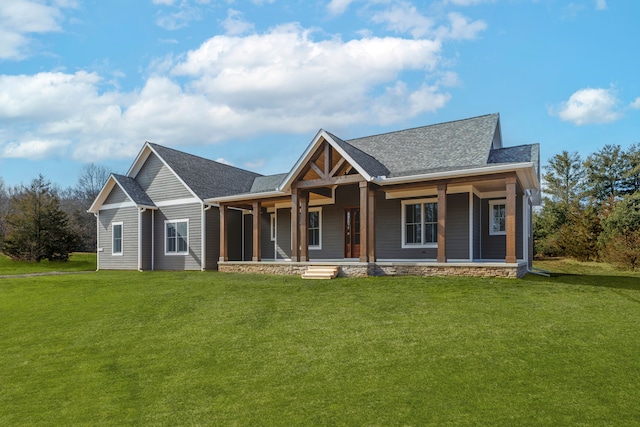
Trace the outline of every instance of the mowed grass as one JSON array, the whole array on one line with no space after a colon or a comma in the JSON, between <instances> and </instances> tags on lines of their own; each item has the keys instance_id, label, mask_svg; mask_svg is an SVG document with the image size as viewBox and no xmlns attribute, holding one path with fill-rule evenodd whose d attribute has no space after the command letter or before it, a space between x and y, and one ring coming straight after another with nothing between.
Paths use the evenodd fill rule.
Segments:
<instances>
[{"instance_id":1,"label":"mowed grass","mask_svg":"<svg viewBox=\"0 0 640 427\"><path fill-rule=\"evenodd\" d=\"M0 252L0 276L8 275L40 273L63 272L92 271L96 270L96 253L72 253L68 262L51 262L47 260L43 260L39 262L14 261Z\"/></svg>"},{"instance_id":2,"label":"mowed grass","mask_svg":"<svg viewBox=\"0 0 640 427\"><path fill-rule=\"evenodd\" d=\"M539 266L559 272L553 277L528 276L525 280L462 278L380 278L304 281L300 278L191 272L100 272L81 275L0 279L0 425L306 425L554 426L559 425L627 426L640 424L640 274L604 271L600 268L557 262ZM571 274L585 267L590 275Z\"/></svg>"}]
</instances>

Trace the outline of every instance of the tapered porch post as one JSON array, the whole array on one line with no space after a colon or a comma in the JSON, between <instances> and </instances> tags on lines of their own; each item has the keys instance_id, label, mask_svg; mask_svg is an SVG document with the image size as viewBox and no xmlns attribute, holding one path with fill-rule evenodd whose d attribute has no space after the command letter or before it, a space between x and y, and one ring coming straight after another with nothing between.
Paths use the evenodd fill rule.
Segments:
<instances>
[{"instance_id":1,"label":"tapered porch post","mask_svg":"<svg viewBox=\"0 0 640 427\"><path fill-rule=\"evenodd\" d=\"M438 230L437 263L447 263L446 250L446 217L447 213L446 198L447 184L438 184L438 203L437 207L438 211L438 224L437 228Z\"/></svg>"},{"instance_id":2,"label":"tapered porch post","mask_svg":"<svg viewBox=\"0 0 640 427\"><path fill-rule=\"evenodd\" d=\"M511 176L506 179L506 254L505 263L516 263L516 176Z\"/></svg>"},{"instance_id":3,"label":"tapered porch post","mask_svg":"<svg viewBox=\"0 0 640 427\"><path fill-rule=\"evenodd\" d=\"M368 216L369 216L368 209L368 182L364 181L359 182L360 196L360 262L368 262Z\"/></svg>"},{"instance_id":4,"label":"tapered porch post","mask_svg":"<svg viewBox=\"0 0 640 427\"><path fill-rule=\"evenodd\" d=\"M255 201L252 206L253 224L253 250L252 261L257 262L261 261L261 246L260 242L261 230L261 204L259 201Z\"/></svg>"},{"instance_id":5,"label":"tapered porch post","mask_svg":"<svg viewBox=\"0 0 640 427\"><path fill-rule=\"evenodd\" d=\"M299 242L298 238L299 230L299 213L298 188L292 188L291 193L291 199L292 203L291 212L291 259L294 263L299 260Z\"/></svg>"},{"instance_id":6,"label":"tapered porch post","mask_svg":"<svg viewBox=\"0 0 640 427\"><path fill-rule=\"evenodd\" d=\"M220 216L220 246L219 261L222 262L228 261L228 251L227 253L228 243L227 223L228 215L228 209L227 205L221 203L219 206Z\"/></svg>"},{"instance_id":7,"label":"tapered porch post","mask_svg":"<svg viewBox=\"0 0 640 427\"><path fill-rule=\"evenodd\" d=\"M375 235L375 203L376 193L375 189L370 186L368 190L368 219L367 217L368 225L368 261L372 263L372 262L376 262Z\"/></svg>"},{"instance_id":8,"label":"tapered porch post","mask_svg":"<svg viewBox=\"0 0 640 427\"><path fill-rule=\"evenodd\" d=\"M299 236L300 246L300 261L305 262L309 260L308 237L308 226L309 222L308 218L309 192L307 191L303 191L299 193L300 211L300 217L299 228L300 232Z\"/></svg>"}]
</instances>

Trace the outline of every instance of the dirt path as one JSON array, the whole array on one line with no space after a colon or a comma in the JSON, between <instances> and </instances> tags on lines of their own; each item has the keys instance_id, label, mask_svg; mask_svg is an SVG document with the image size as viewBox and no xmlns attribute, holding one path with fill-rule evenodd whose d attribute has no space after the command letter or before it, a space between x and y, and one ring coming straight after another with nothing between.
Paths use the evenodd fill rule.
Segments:
<instances>
[{"instance_id":1,"label":"dirt path","mask_svg":"<svg viewBox=\"0 0 640 427\"><path fill-rule=\"evenodd\" d=\"M57 272L52 272L30 273L21 274L7 275L0 275L0 279L9 278L33 277L42 276L68 275L79 274L87 274L96 272L94 271L86 271L64 272Z\"/></svg>"}]
</instances>

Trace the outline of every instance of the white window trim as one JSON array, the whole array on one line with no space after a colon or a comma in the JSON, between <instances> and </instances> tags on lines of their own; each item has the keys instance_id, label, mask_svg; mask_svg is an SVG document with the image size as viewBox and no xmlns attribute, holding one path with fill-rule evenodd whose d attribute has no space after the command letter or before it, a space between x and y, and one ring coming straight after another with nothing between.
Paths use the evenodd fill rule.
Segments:
<instances>
[{"instance_id":1,"label":"white window trim","mask_svg":"<svg viewBox=\"0 0 640 427\"><path fill-rule=\"evenodd\" d=\"M308 213L315 212L319 212L319 245L309 245L308 248L310 250L321 250L322 248L323 223L322 220L322 207L313 207L308 209Z\"/></svg>"},{"instance_id":2,"label":"white window trim","mask_svg":"<svg viewBox=\"0 0 640 427\"><path fill-rule=\"evenodd\" d=\"M501 199L497 200L490 200L489 203L489 235L506 235L506 199ZM505 205L505 231L499 231L493 230L494 218L494 211L492 207L496 205Z\"/></svg>"},{"instance_id":3,"label":"white window trim","mask_svg":"<svg viewBox=\"0 0 640 427\"><path fill-rule=\"evenodd\" d=\"M275 242L276 241L277 229L276 214L271 212L270 217L270 240Z\"/></svg>"},{"instance_id":4,"label":"white window trim","mask_svg":"<svg viewBox=\"0 0 640 427\"><path fill-rule=\"evenodd\" d=\"M124 248L124 228L123 223L124 222L121 221L117 222L112 222L111 224L112 238L111 242L112 248L112 255L115 256L123 256ZM114 252L114 230L115 226L119 226L117 225L121 226L121 239L120 252Z\"/></svg>"},{"instance_id":5,"label":"white window trim","mask_svg":"<svg viewBox=\"0 0 640 427\"><path fill-rule=\"evenodd\" d=\"M401 205L401 215L402 219L401 234L401 246L403 249L418 248L438 248L438 242L432 243L410 244L406 243L406 211L405 206L408 205L421 204L421 218L424 218L424 209L423 205L426 203L437 203L438 201L437 197L435 198L411 199L406 200L402 200Z\"/></svg>"},{"instance_id":6,"label":"white window trim","mask_svg":"<svg viewBox=\"0 0 640 427\"><path fill-rule=\"evenodd\" d=\"M164 220L164 255L169 256L184 256L189 254L190 242L190 238L189 219L179 219L175 220ZM167 224L171 223L175 224L185 222L187 223L187 250L183 252L167 252Z\"/></svg>"}]
</instances>

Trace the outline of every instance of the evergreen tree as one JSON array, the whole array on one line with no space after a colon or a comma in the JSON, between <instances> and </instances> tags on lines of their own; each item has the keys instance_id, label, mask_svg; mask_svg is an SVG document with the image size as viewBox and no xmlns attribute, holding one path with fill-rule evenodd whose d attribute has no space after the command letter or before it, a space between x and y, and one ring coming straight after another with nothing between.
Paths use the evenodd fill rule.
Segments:
<instances>
[{"instance_id":1,"label":"evergreen tree","mask_svg":"<svg viewBox=\"0 0 640 427\"><path fill-rule=\"evenodd\" d=\"M3 244L3 251L12 258L39 262L43 259L56 260L67 260L74 247L76 238L68 228L68 220L65 213L61 210L59 200L49 181L46 181L41 174L38 178L34 179L28 187L23 187L21 191L13 195L10 202L8 215L6 219L7 227L6 235Z\"/></svg>"},{"instance_id":2,"label":"evergreen tree","mask_svg":"<svg viewBox=\"0 0 640 427\"><path fill-rule=\"evenodd\" d=\"M586 180L589 194L594 202L611 204L615 202L616 198L628 192L625 179L625 162L620 145L611 145L607 144L600 151L589 156L584 163L584 167L586 171Z\"/></svg>"}]
</instances>

